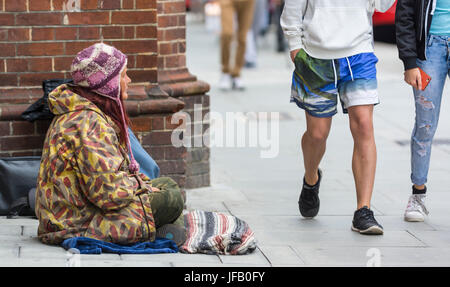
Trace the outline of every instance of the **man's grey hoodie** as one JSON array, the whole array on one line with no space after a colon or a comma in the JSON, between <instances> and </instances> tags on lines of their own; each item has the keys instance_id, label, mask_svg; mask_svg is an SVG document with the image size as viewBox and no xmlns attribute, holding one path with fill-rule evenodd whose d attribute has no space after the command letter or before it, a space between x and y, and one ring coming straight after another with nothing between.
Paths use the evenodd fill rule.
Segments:
<instances>
[{"instance_id":1,"label":"man's grey hoodie","mask_svg":"<svg viewBox=\"0 0 450 287\"><path fill-rule=\"evenodd\" d=\"M334 59L346 57L366 52L373 52L373 37L372 16L375 9L380 12L384 12L392 6L395 0L285 0L285 4L280 22L289 44L290 50L303 49L312 57L323 59Z\"/></svg>"}]
</instances>

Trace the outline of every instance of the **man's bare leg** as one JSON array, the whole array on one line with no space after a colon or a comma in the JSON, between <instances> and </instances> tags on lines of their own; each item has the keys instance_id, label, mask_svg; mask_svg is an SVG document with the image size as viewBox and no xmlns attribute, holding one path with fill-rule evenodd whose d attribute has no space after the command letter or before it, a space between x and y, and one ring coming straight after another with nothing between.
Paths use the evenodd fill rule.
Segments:
<instances>
[{"instance_id":1,"label":"man's bare leg","mask_svg":"<svg viewBox=\"0 0 450 287\"><path fill-rule=\"evenodd\" d=\"M304 134L302 138L302 148L304 161L305 173L305 180L308 185L314 185L318 180L318 168L322 158L325 152L326 146L326 141L331 127L332 117L325 118L321 118L312 116L305 112L306 116L307 124L307 129Z\"/></svg>"},{"instance_id":2,"label":"man's bare leg","mask_svg":"<svg viewBox=\"0 0 450 287\"><path fill-rule=\"evenodd\" d=\"M357 195L357 210L365 206L370 208L370 204L373 190L376 168L377 154L373 126L373 105L361 105L348 108L351 132L354 140L354 146L352 163L352 167L355 183Z\"/></svg>"}]
</instances>

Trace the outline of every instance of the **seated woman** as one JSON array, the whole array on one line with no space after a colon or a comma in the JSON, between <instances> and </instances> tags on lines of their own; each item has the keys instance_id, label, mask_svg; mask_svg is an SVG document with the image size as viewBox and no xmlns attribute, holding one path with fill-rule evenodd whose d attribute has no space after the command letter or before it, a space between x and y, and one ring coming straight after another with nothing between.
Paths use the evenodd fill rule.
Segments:
<instances>
[{"instance_id":1,"label":"seated woman","mask_svg":"<svg viewBox=\"0 0 450 287\"><path fill-rule=\"evenodd\" d=\"M39 220L38 237L45 244L60 244L63 240L73 237L87 237L119 244L129 244L146 241L154 241L156 237L164 237L170 233L175 236L174 240L179 246L184 240L183 208L184 202L177 184L171 178L157 178L152 180L144 174L139 172L139 165L134 158L130 145L128 129L129 120L122 102L128 98L127 89L130 79L127 75L127 56L113 47L98 43L78 53L71 66L73 85L64 84L55 89L49 96L49 106L55 116L48 130L44 144L36 191L36 214Z\"/></svg>"}]
</instances>

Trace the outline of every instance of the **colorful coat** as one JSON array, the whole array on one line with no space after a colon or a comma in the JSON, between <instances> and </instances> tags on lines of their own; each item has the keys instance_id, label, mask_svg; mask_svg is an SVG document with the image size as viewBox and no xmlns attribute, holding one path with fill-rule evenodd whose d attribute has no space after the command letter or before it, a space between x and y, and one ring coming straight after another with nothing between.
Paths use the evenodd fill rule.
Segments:
<instances>
[{"instance_id":1,"label":"colorful coat","mask_svg":"<svg viewBox=\"0 0 450 287\"><path fill-rule=\"evenodd\" d=\"M55 116L46 135L38 178L36 196L36 211L39 221L38 236L41 241L48 244L59 244L66 238L82 236L120 244L127 244L145 241L155 241L155 226L149 198L150 179L143 174L133 175L128 171L129 158L126 146L119 143L119 130L114 122L90 101L76 94L66 85L61 85L49 95L49 106Z\"/></svg>"}]
</instances>

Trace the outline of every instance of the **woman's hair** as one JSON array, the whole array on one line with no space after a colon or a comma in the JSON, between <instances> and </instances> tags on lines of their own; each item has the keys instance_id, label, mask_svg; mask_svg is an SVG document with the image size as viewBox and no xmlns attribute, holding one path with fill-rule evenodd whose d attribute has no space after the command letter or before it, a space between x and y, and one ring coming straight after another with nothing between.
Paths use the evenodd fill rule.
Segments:
<instances>
[{"instance_id":1,"label":"woman's hair","mask_svg":"<svg viewBox=\"0 0 450 287\"><path fill-rule=\"evenodd\" d=\"M127 127L124 126L121 118L121 113L120 108L117 102L107 97L101 96L83 87L78 86L76 87L72 87L73 91L77 94L85 98L95 104L98 108L112 119L120 129L120 141L125 144L127 141L126 134L127 136L126 129ZM124 104L122 99L120 97L120 100L122 103L124 119L127 125L131 127L131 122L126 112Z\"/></svg>"}]
</instances>

